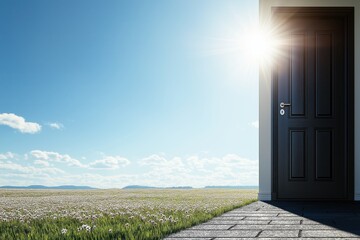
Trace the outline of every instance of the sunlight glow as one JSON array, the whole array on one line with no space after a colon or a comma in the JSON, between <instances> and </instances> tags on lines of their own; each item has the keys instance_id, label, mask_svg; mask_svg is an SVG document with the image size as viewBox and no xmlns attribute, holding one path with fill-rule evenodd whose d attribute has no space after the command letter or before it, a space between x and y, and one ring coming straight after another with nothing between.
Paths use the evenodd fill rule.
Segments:
<instances>
[{"instance_id":1,"label":"sunlight glow","mask_svg":"<svg viewBox=\"0 0 360 240\"><path fill-rule=\"evenodd\" d=\"M255 27L246 33L243 37L240 43L242 46L243 52L249 59L249 61L254 62L261 65L270 65L273 61L276 55L276 51L279 44L279 41L271 31L270 29Z\"/></svg>"},{"instance_id":2,"label":"sunlight glow","mask_svg":"<svg viewBox=\"0 0 360 240\"><path fill-rule=\"evenodd\" d=\"M222 67L226 72L227 76L231 76L236 82L236 84L246 82L249 76L256 76L259 70L272 69L274 63L276 63L283 55L288 39L282 37L280 29L269 21L261 23L255 18L250 18L240 21L235 17L222 24L220 24L214 29L211 37L200 38L192 42L196 47L196 51L205 57L210 57L214 59L218 62L218 68Z\"/></svg>"}]
</instances>

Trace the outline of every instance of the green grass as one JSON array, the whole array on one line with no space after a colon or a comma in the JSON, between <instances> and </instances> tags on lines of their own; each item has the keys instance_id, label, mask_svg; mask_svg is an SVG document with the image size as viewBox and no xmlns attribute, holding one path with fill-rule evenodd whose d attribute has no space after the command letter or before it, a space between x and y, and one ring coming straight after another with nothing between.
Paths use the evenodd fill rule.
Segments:
<instances>
[{"instance_id":1,"label":"green grass","mask_svg":"<svg viewBox=\"0 0 360 240\"><path fill-rule=\"evenodd\" d=\"M137 240L148 239L160 239L170 234L203 222L230 210L252 202L256 200L257 190L209 189L199 190L97 190L75 191L41 190L0 190L0 239L15 239L19 240L42 239L131 239Z\"/></svg>"}]
</instances>

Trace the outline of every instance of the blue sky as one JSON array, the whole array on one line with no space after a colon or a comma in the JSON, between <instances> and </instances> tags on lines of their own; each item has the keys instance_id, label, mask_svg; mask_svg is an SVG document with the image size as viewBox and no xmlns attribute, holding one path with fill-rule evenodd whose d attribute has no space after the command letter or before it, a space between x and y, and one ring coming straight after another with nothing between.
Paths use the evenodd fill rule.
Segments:
<instances>
[{"instance_id":1,"label":"blue sky","mask_svg":"<svg viewBox=\"0 0 360 240\"><path fill-rule=\"evenodd\" d=\"M258 13L258 0L152 0L96 1L92 0L60 1L49 0L19 1L0 1L0 77L2 90L0 96L0 185L26 185L33 184L56 185L68 184L85 185L108 188L136 184L167 186L191 185L197 187L208 185L258 185L258 178L258 67L240 43L257 23Z\"/></svg>"}]
</instances>

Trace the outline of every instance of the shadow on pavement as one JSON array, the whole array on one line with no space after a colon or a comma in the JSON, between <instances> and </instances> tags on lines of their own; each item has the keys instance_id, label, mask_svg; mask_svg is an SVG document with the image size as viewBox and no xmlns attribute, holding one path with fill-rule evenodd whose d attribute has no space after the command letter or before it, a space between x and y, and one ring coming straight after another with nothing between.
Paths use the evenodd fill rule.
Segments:
<instances>
[{"instance_id":1,"label":"shadow on pavement","mask_svg":"<svg viewBox=\"0 0 360 240\"><path fill-rule=\"evenodd\" d=\"M312 221L332 227L336 229L351 233L360 236L360 202L296 202L270 201L265 203L269 205L264 205L262 210L265 210L268 206L270 210L271 209L277 208L297 215L303 217L304 221Z\"/></svg>"}]
</instances>

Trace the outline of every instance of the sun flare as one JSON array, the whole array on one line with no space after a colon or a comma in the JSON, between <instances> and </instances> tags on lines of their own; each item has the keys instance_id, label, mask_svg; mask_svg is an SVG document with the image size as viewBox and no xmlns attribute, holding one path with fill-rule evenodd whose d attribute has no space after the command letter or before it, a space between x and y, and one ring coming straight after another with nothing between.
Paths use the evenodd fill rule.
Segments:
<instances>
[{"instance_id":1,"label":"sun flare","mask_svg":"<svg viewBox=\"0 0 360 240\"><path fill-rule=\"evenodd\" d=\"M246 33L243 37L241 43L244 54L248 57L250 61L263 65L264 64L268 65L272 63L276 55L278 44L279 46L279 40L275 36L270 29L260 28L261 27L256 27L246 32Z\"/></svg>"}]
</instances>

